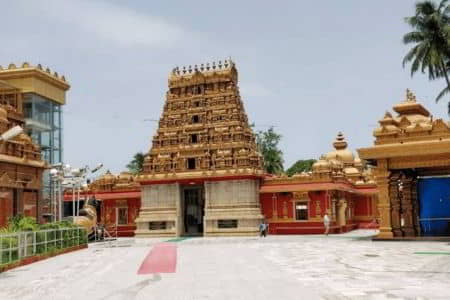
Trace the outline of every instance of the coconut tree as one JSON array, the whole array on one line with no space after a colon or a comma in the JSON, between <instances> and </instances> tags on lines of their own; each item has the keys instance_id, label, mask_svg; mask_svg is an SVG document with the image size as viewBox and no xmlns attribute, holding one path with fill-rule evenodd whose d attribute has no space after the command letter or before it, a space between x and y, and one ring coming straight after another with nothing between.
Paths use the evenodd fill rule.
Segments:
<instances>
[{"instance_id":1,"label":"coconut tree","mask_svg":"<svg viewBox=\"0 0 450 300\"><path fill-rule=\"evenodd\" d=\"M408 33L403 36L403 42L408 45L413 43L413 46L406 55L403 60L403 68L407 63L411 63L411 77L419 70L423 73L427 72L430 80L434 80L441 77L445 78L447 86L438 96L435 101L437 101L450 91L450 81L447 70L447 66L450 56L450 49L449 44L450 30L449 21L450 21L448 0L442 0L438 5L432 1L425 1L416 3L416 11L414 16L405 18L405 20L414 30Z\"/></svg>"}]
</instances>

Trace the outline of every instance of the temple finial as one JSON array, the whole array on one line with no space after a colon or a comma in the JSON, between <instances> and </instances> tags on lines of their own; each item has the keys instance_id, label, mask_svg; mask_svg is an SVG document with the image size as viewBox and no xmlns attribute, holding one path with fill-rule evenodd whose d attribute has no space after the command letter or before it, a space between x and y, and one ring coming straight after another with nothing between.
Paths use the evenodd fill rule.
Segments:
<instances>
[{"instance_id":1,"label":"temple finial","mask_svg":"<svg viewBox=\"0 0 450 300\"><path fill-rule=\"evenodd\" d=\"M413 92L409 89L406 89L406 100L404 101L411 102L416 102L416 97Z\"/></svg>"}]
</instances>

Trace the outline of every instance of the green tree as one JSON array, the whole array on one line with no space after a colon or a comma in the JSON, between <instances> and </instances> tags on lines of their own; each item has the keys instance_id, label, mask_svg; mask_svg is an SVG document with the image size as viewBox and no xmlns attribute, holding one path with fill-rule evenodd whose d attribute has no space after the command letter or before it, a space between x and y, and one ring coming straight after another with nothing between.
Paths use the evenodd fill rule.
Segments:
<instances>
[{"instance_id":1,"label":"green tree","mask_svg":"<svg viewBox=\"0 0 450 300\"><path fill-rule=\"evenodd\" d=\"M256 141L260 151L264 158L264 167L265 171L271 174L280 174L284 171L283 165L284 161L283 156L283 152L277 147L280 141L282 136L274 131L273 127L271 127L266 131L258 131L256 134Z\"/></svg>"},{"instance_id":2,"label":"green tree","mask_svg":"<svg viewBox=\"0 0 450 300\"><path fill-rule=\"evenodd\" d=\"M441 77L445 78L447 86L444 90L440 92L436 99L437 102L446 94L450 91L450 82L447 70L448 70L447 63L449 62L450 54L449 40L450 34L449 17L450 8L447 4L448 0L442 0L438 5L432 1L424 1L416 3L416 11L414 16L405 18L405 20L414 30L408 33L403 36L403 44L413 44L413 46L406 55L403 60L403 68L408 63L412 62L411 67L411 77L420 69L422 73L427 72L430 80L434 80ZM450 112L450 101L449 103L449 114Z\"/></svg>"},{"instance_id":3,"label":"green tree","mask_svg":"<svg viewBox=\"0 0 450 300\"><path fill-rule=\"evenodd\" d=\"M130 163L126 166L129 170L131 173L136 174L140 173L143 169L144 160L145 156L142 152L137 152L133 157L133 158Z\"/></svg>"},{"instance_id":4,"label":"green tree","mask_svg":"<svg viewBox=\"0 0 450 300\"><path fill-rule=\"evenodd\" d=\"M299 160L293 164L290 168L287 169L286 174L289 176L291 176L297 173L307 172L312 170L312 165L317 161L314 159L309 159L305 160Z\"/></svg>"}]
</instances>

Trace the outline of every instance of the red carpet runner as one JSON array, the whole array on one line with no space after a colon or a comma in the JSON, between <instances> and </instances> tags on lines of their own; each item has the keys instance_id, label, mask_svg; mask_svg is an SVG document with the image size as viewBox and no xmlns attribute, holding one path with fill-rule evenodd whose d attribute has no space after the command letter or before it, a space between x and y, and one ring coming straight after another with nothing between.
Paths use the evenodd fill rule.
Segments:
<instances>
[{"instance_id":1,"label":"red carpet runner","mask_svg":"<svg viewBox=\"0 0 450 300\"><path fill-rule=\"evenodd\" d=\"M176 269L177 259L177 247L172 243L162 243L154 246L142 263L138 271L138 274L168 273L175 273Z\"/></svg>"}]
</instances>

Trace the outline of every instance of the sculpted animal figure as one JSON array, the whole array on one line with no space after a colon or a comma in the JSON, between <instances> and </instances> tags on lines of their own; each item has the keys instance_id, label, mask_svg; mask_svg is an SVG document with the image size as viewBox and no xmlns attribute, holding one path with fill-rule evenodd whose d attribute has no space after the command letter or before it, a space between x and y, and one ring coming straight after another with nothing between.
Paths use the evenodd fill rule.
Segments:
<instances>
[{"instance_id":1,"label":"sculpted animal figure","mask_svg":"<svg viewBox=\"0 0 450 300\"><path fill-rule=\"evenodd\" d=\"M73 217L73 223L80 226L84 227L89 237L93 236L97 223L97 212L96 208L97 208L99 202L94 197L87 200L88 201L84 204L82 209L80 209L79 216Z\"/></svg>"}]
</instances>

